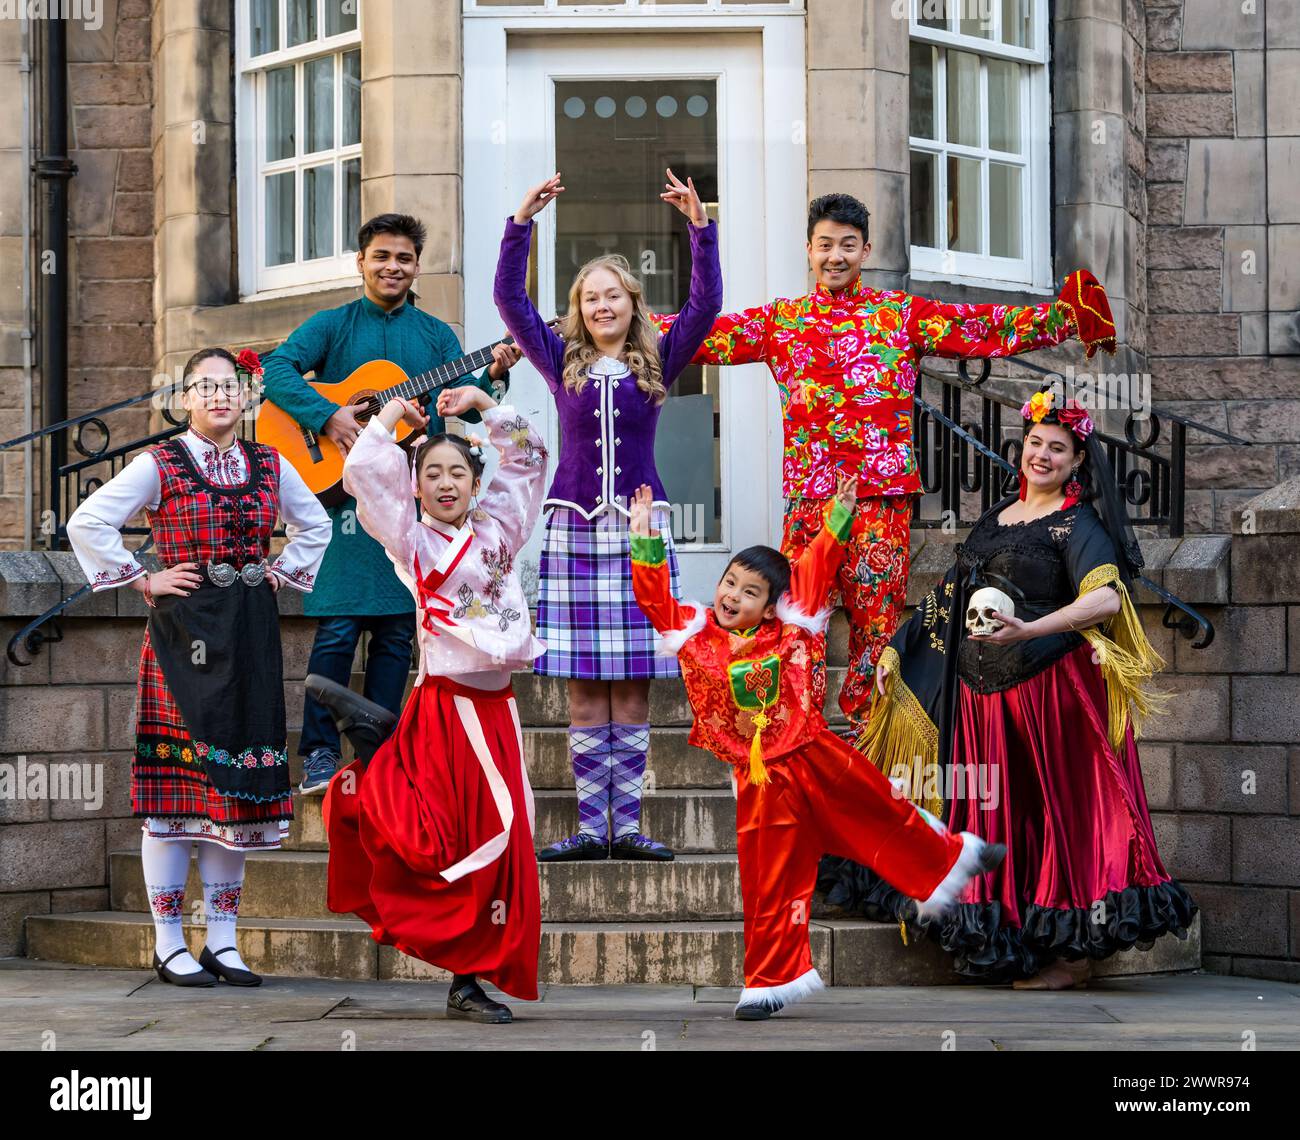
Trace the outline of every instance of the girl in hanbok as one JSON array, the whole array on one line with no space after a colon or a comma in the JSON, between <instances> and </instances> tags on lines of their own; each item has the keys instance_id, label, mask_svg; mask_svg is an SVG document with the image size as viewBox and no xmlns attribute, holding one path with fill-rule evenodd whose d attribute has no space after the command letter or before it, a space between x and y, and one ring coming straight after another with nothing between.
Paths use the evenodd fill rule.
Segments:
<instances>
[{"instance_id":1,"label":"girl in hanbok","mask_svg":"<svg viewBox=\"0 0 1300 1140\"><path fill-rule=\"evenodd\" d=\"M184 368L181 402L189 414L189 430L145 451L80 505L66 527L74 551L95 592L126 585L142 594L150 609L140 664L131 788L133 813L144 818L141 861L155 929L154 968L162 980L179 986L258 985L262 978L248 969L235 946L246 851L278 848L292 818L277 593L284 584L309 593L332 532L328 516L295 470L267 445L239 440L235 432L248 397L247 378L262 371L255 353L209 348L196 353ZM198 961L191 957L181 929L191 846L194 841L204 894L205 946ZM151 573L127 551L119 530L141 510L147 511L160 570ZM267 557L276 516L283 517L290 540L273 563Z\"/></svg>"},{"instance_id":2,"label":"girl in hanbok","mask_svg":"<svg viewBox=\"0 0 1300 1140\"><path fill-rule=\"evenodd\" d=\"M384 547L400 578L416 600L420 662L414 689L392 734L367 763L360 758L335 776L326 794L325 817L329 836L328 905L336 912L355 913L370 924L375 940L453 973L447 1015L490 1023L511 1021L510 1008L484 994L479 978L520 999L536 1000L540 923L539 881L533 849L534 802L525 767L519 714L511 686L511 671L529 665L546 647L532 635L530 616L513 561L534 527L541 504L547 452L528 421L475 387L442 391L436 408L443 417L478 409L501 460L492 481L481 491L483 449L455 435L439 434L419 443L411 464L392 431L400 419L422 428L428 419L414 402L392 399L364 430L344 463L344 487L357 500L359 521Z\"/></svg>"},{"instance_id":3,"label":"girl in hanbok","mask_svg":"<svg viewBox=\"0 0 1300 1140\"><path fill-rule=\"evenodd\" d=\"M1014 982L1016 988L1053 990L1086 986L1091 962L1170 933L1183 939L1197 909L1184 888L1166 872L1157 851L1134 738L1143 718L1156 708L1148 682L1163 663L1148 641L1129 594L1143 560L1088 411L1072 403L1059 407L1047 388L1026 403L1019 495L1005 498L978 520L945 577L895 635L877 665L877 691L862 747L920 806L946 817L947 825L1008 846L999 870L972 881L954 912L932 927L964 975ZM828 858L819 884L832 902L880 919L903 918L901 898L864 867ZM997 610L972 595L985 586L1004 593Z\"/></svg>"},{"instance_id":4,"label":"girl in hanbok","mask_svg":"<svg viewBox=\"0 0 1300 1140\"><path fill-rule=\"evenodd\" d=\"M691 277L689 296L672 330L660 336L651 321L640 284L621 255L599 256L581 267L569 291L568 310L559 333L551 330L533 307L526 288L533 217L564 190L558 174L530 190L516 214L506 222L494 289L496 307L515 341L550 389L559 410L562 452L544 507L549 512L539 574L538 635L549 647L534 669L539 674L568 678L570 756L578 797L579 831L541 851L542 861L610 858L671 860L674 852L641 832L641 800L649 743L649 680L680 675L676 661L655 656L655 632L637 605L628 576L630 502L642 483L653 487L655 526L663 535L673 591L678 590L678 565L669 527L666 494L655 465L655 433L664 399L708 332L721 307L722 292L716 224L710 221L690 179L684 184L669 171L663 199L690 219Z\"/></svg>"}]
</instances>

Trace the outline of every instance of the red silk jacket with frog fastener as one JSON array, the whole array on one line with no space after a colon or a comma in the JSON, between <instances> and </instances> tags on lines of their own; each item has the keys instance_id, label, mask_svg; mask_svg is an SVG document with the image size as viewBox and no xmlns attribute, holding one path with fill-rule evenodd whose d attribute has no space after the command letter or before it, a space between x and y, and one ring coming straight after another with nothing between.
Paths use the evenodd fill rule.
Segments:
<instances>
[{"instance_id":1,"label":"red silk jacket with frog fastener","mask_svg":"<svg viewBox=\"0 0 1300 1140\"><path fill-rule=\"evenodd\" d=\"M761 784L767 776L762 762L778 759L803 746L827 727L821 709L813 700L815 672L825 669L825 630L831 611L826 605L852 525L852 513L835 500L827 512L824 529L792 566L790 587L777 604L776 616L745 632L727 631L719 626L712 608L691 602L680 603L672 597L662 538L631 535L632 578L636 598L647 618L661 635L661 651L677 655L694 717L689 743L712 752L727 763L750 765L751 778Z\"/></svg>"}]
</instances>

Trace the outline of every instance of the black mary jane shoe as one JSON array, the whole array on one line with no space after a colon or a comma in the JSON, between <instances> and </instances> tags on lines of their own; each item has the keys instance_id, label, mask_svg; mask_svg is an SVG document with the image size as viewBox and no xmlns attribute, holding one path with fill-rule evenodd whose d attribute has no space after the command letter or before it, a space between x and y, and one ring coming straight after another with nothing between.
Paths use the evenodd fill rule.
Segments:
<instances>
[{"instance_id":1,"label":"black mary jane shoe","mask_svg":"<svg viewBox=\"0 0 1300 1140\"><path fill-rule=\"evenodd\" d=\"M446 1010L448 1017L469 1020L486 1024L512 1023L513 1017L510 1009L502 1003L490 1000L477 981L466 983L449 993Z\"/></svg>"},{"instance_id":2,"label":"black mary jane shoe","mask_svg":"<svg viewBox=\"0 0 1300 1140\"><path fill-rule=\"evenodd\" d=\"M248 987L261 985L263 980L261 976L249 970L227 965L219 961L220 954L235 950L235 947L226 947L214 953L205 945L198 961L204 969L218 976L230 985Z\"/></svg>"},{"instance_id":3,"label":"black mary jane shoe","mask_svg":"<svg viewBox=\"0 0 1300 1140\"><path fill-rule=\"evenodd\" d=\"M184 974L177 973L168 967L168 963L180 955L189 952L185 946L172 952L166 960L161 960L155 950L153 958L153 967L160 980L181 987L211 987L217 984L217 977L206 969Z\"/></svg>"}]
</instances>

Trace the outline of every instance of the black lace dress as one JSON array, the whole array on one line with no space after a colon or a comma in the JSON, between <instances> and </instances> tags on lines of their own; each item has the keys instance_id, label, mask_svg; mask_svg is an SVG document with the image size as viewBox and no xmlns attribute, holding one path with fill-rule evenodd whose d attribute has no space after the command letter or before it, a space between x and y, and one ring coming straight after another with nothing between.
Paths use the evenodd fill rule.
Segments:
<instances>
[{"instance_id":1,"label":"black lace dress","mask_svg":"<svg viewBox=\"0 0 1300 1140\"><path fill-rule=\"evenodd\" d=\"M993 978L1029 976L1055 959L1099 959L1169 932L1183 938L1197 908L1181 885L1168 877L1156 850L1123 682L1113 661L1155 660L1133 611L1112 540L1090 504L1076 504L1023 524L1004 525L998 521L1010 498L984 515L957 551L956 563L884 650L892 667L889 697L873 708L864 749L918 803L950 826L1009 846L999 871L975 879L952 915L930 931L953 953L959 973ZM1014 598L1016 616L1026 622L1055 611L1096 587L1121 591L1122 612L1098 629L1047 635L1000 646L970 638L964 628L970 596L981 586L994 586ZM864 868L844 860L825 858L818 881L830 904L880 920L897 920L902 897Z\"/></svg>"}]
</instances>

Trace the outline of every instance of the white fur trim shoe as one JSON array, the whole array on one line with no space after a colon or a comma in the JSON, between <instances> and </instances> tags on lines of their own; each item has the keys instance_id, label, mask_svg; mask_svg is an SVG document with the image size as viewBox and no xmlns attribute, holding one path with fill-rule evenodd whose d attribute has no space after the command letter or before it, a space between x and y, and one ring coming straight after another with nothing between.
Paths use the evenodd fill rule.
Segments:
<instances>
[{"instance_id":1,"label":"white fur trim shoe","mask_svg":"<svg viewBox=\"0 0 1300 1140\"><path fill-rule=\"evenodd\" d=\"M957 860L944 878L927 899L916 903L916 918L924 923L940 918L956 905L957 900L968 883L974 876L994 870L1002 861L1007 851L1003 844L988 843L971 833L962 831L961 836L963 846Z\"/></svg>"},{"instance_id":2,"label":"white fur trim shoe","mask_svg":"<svg viewBox=\"0 0 1300 1140\"><path fill-rule=\"evenodd\" d=\"M804 998L824 988L824 983L814 967L790 982L775 986L744 987L735 1009L735 1017L740 1020L758 1020L778 1011L786 1005Z\"/></svg>"}]
</instances>

